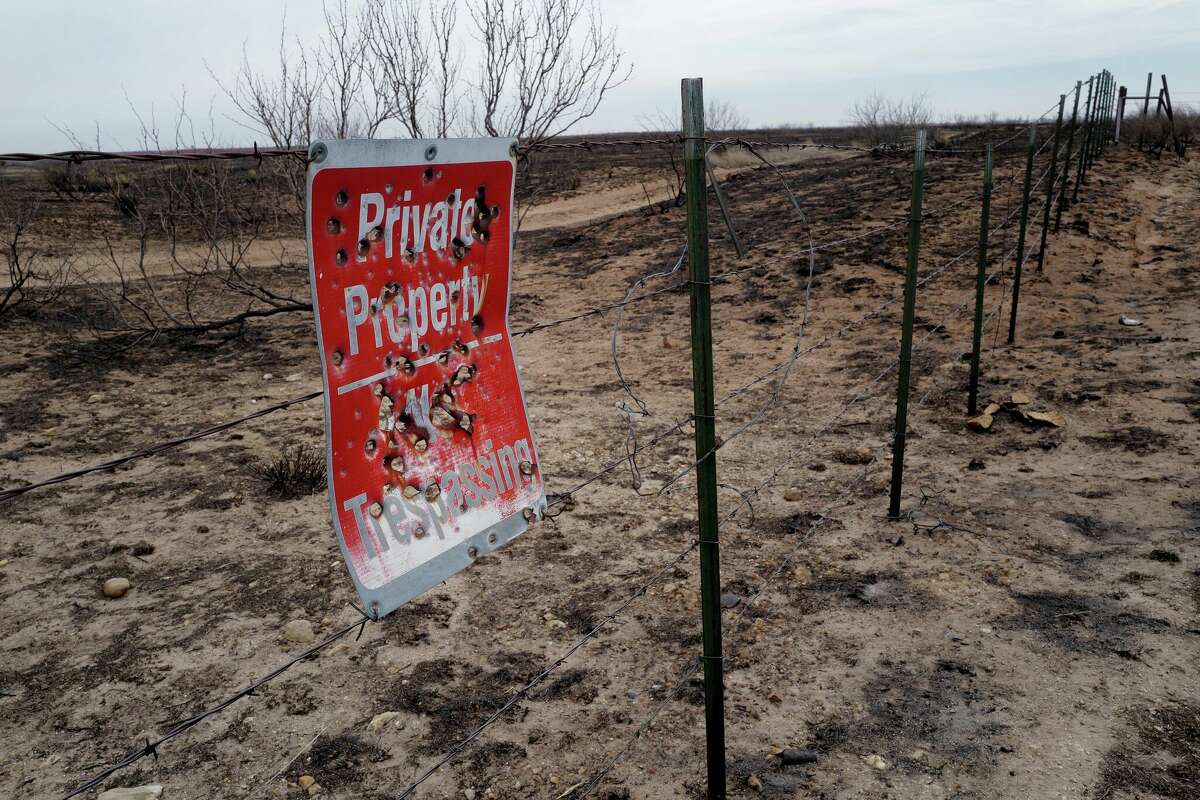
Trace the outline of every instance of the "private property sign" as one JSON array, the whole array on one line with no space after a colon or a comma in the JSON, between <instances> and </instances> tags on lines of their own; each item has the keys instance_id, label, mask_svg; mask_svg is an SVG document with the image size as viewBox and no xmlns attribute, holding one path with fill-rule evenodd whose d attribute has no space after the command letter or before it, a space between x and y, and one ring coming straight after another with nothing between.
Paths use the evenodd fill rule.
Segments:
<instances>
[{"instance_id":1,"label":"private property sign","mask_svg":"<svg viewBox=\"0 0 1200 800\"><path fill-rule=\"evenodd\" d=\"M374 618L386 614L521 534L546 506L534 440L529 427L507 322L513 233L514 141L505 139L462 140L350 140L313 144L307 191L307 242L325 396L329 492L333 521L353 582Z\"/></svg>"}]
</instances>

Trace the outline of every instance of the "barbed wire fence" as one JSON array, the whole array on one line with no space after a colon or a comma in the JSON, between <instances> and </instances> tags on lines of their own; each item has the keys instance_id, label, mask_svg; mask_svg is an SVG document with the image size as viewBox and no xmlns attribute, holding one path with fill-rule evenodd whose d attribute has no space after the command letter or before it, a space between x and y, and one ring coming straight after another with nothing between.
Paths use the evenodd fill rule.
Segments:
<instances>
[{"instance_id":1,"label":"barbed wire fence","mask_svg":"<svg viewBox=\"0 0 1200 800\"><path fill-rule=\"evenodd\" d=\"M550 496L545 517L550 521L573 507L580 492L628 466L636 494L658 496L682 490L685 481L726 447L753 447L755 441L745 436L782 407L785 388L804 356L833 345L871 321L914 301L979 250L970 242L922 273L917 270L919 255L911 233L922 225L951 220L979 199L973 195L928 210L916 202L907 219L817 241L811 224L815 213L771 154L781 149L841 150L872 157L914 157L914 184L923 182L925 157L980 158L984 147L925 146L923 134L914 140L870 147L725 138L705 144L704 159L718 150L741 148L778 181L780 198L794 218L795 242L805 261L802 295L792 346L780 360L714 400L711 420L692 413L677 415L647 436L637 432L638 421L651 416L647 404L624 374L617 342L627 307L680 294L696 285L689 247L682 243L673 261L634 280L621 299L509 332L512 337L525 337L594 318L611 319L610 356L619 387L627 399L618 408L627 432L618 452L566 488ZM998 324L989 357L994 357L1009 281L1016 279L1030 255L1025 245L1031 213L1042 242L1036 257L1042 265L1051 211L1068 205L1068 177L1074 168L1076 193L1090 163L1083 153L1098 154L1108 140L1103 113L1094 109L1062 129L1065 94L1050 109L991 146L991 152L1026 156L1026 177L1017 202L1018 169L994 190L1010 192L997 224L983 218L984 231L1007 237L997 257L981 257L980 286L1001 285L1000 297L990 312L975 319L976 325ZM814 284L818 256L908 228L910 265L903 288L814 342L806 337L814 302L820 302ZM871 419L888 411L888 396L877 393L887 379L919 362L918 372L931 383L906 413L919 412L931 398L954 390L936 379L936 365L958 360L957 351L949 357L930 344L971 308L970 296L933 323L913 345L918 359L891 359L839 402L825 419L800 438L765 477L746 489L727 482L740 498L719 520L717 529L732 522L785 476L789 468L854 412ZM594 623L535 672L444 753L406 780L398 798L413 797L422 785L461 756L493 726L667 578L702 545L702 537L689 537L678 550L653 567L647 577L631 583ZM280 677L297 664L314 658L351 634L361 637L372 618L356 606L358 618L242 688L223 694L223 699L166 727L165 732L98 770L64 795L64 800L85 794L146 757L158 758L162 747ZM853 507L857 492L895 441L878 442L866 460L800 532L728 620L731 642L740 641L752 608L777 585L800 550L839 510ZM317 390L94 464L0 490L0 505L31 492L146 459L323 396ZM75 164L112 160L149 163L282 158L307 159L306 150L250 149L148 153L65 152L0 154L0 162L46 161ZM686 658L673 685L583 780L555 796L577 800L593 793L636 746L706 663L703 657ZM642 493L637 458L700 423L734 426L653 492ZM541 143L514 153L597 151L615 147L675 147L688 144L688 135L647 139L606 139ZM747 276L769 273L770 267L759 263L711 274L705 286L723 287ZM721 216L740 252L735 217L712 170L707 188L720 199ZM1036 145L1041 124L1057 109L1059 117L1053 135ZM747 412L737 413L731 404L758 391L766 393ZM1031 198L1045 187L1041 214ZM1073 165L1071 140L1084 141ZM1039 159L1050 162L1032 178L1030 172ZM1017 284L1013 283L1012 318L1016 320ZM908 383L902 380L899 392L907 406ZM1024 134L1031 144L1008 148ZM903 336L912 337L911 312ZM1014 222L1021 233L1010 247ZM707 239L708 217L698 222ZM676 279L687 263L689 278Z\"/></svg>"}]
</instances>

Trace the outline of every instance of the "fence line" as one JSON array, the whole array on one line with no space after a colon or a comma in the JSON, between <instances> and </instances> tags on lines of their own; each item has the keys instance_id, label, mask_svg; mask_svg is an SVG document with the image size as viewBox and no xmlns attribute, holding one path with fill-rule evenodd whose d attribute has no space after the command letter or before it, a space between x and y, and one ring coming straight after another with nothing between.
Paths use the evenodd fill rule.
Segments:
<instances>
[{"instance_id":1,"label":"fence line","mask_svg":"<svg viewBox=\"0 0 1200 800\"><path fill-rule=\"evenodd\" d=\"M806 347L802 347L808 325L816 253L894 230L908 223L909 219L819 244L814 242L808 218L781 168L762 155L757 148L784 148L849 150L878 154L903 145L860 146L806 143L758 142L732 137L711 142L708 153L719 147L744 147L779 177L783 189L804 227L809 266L798 333L790 353L779 363L716 401L714 407L731 401L778 374L778 379L768 398L735 431L662 486L660 494L762 420L777 406L793 368L801 357L835 341L851 329L883 313L901 299L894 293L875 309ZM699 547L699 539L690 539L687 547L664 562L654 573L516 691L402 791L400 798L409 797L441 768L454 760L487 730L658 583ZM360 637L370 617L360 610L361 619L343 628L216 705L172 725L165 734L135 750L75 788L66 798L74 797L96 787L113 774L147 756L156 755L158 748L244 697L357 630ZM0 155L0 161L57 161L77 164L111 160L158 162L307 157L306 151L295 149L262 149L110 154L98 151L71 151L41 155L24 153ZM145 458L323 395L319 390L263 408L254 413L150 446L103 463L76 469L24 486L0 490L0 503L24 493ZM536 323L510 334L518 337L617 311L612 334L611 355L619 383L643 413L649 411L625 380L616 349L617 338L626 305L682 290L689 282L676 283L642 294L635 293L649 280L671 276L681 268L686 250L672 268L637 278L620 302L598 306L559 319ZM745 492L735 488L741 499L719 523L725 525L780 479L790 465L817 442L901 365L898 359L887 364L783 459L767 477ZM885 442L824 510L732 618L736 636L741 633L746 613L783 573L791 559L876 465L889 442ZM551 496L546 515L552 518L570 506L576 493L628 462L636 473L635 457L681 431L697 418L689 413L639 445L634 436L631 415L625 453L558 496ZM587 781L572 787L559 796L585 797L623 759L701 665L701 659L691 659L681 679L626 740L626 744ZM657 139L546 142L516 147L519 155L540 151L570 151L609 147L675 146L685 141L682 136ZM968 248L920 278L915 285L923 288L961 262L974 248ZM918 350L969 305L969 300L955 307L917 341ZM1005 276L1007 260L1024 245L1025 236L1019 243L999 256L999 268L985 278L985 285ZM919 219L940 219L977 199L969 196L935 212L920 211ZM713 283L725 283L742 274L768 269L759 264L712 275ZM1004 146L1040 122L1045 113L993 147ZM991 230L1007 232L1017 212L1013 209ZM1072 132L1092 126L1092 135L1103 135L1093 121L1081 120ZM930 155L959 152L979 155L981 151L929 148ZM1049 139L1034 151L1031 138L1029 159L1035 159L1052 143ZM914 406L919 410L938 387L936 381ZM1001 315L1006 289L1002 286L1001 303L985 319ZM1051 185L1046 202L1052 208L1057 200ZM1032 188L1040 186L1051 169L1047 167ZM932 351L925 361L927 369L939 355ZM1081 152L1080 177L1087 172ZM1007 183L1016 184L1016 172Z\"/></svg>"}]
</instances>

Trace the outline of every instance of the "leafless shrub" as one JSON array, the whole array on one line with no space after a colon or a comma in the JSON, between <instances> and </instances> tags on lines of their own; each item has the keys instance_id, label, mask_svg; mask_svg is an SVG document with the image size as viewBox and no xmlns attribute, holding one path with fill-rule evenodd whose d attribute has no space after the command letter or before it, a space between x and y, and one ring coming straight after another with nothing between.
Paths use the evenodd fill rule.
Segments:
<instances>
[{"instance_id":1,"label":"leafless shrub","mask_svg":"<svg viewBox=\"0 0 1200 800\"><path fill-rule=\"evenodd\" d=\"M685 201L684 185L685 177L683 167L677 157L677 148L667 147L661 160L657 161L658 171L662 173L658 180L648 182L653 186L665 182L669 188L669 199L665 201L653 201L646 180L641 183L646 197L645 209L650 215L665 213L671 209L682 206ZM730 102L711 97L706 104L705 115L705 127L710 139L730 135L747 128L747 118ZM640 117L642 129L651 133L679 133L681 122L680 117L659 109L654 115Z\"/></svg>"},{"instance_id":2,"label":"leafless shrub","mask_svg":"<svg viewBox=\"0 0 1200 800\"><path fill-rule=\"evenodd\" d=\"M326 464L324 455L319 449L300 445L282 451L272 460L255 468L254 473L269 495L280 500L294 499L312 495L324 490L326 485Z\"/></svg>"},{"instance_id":3,"label":"leafless shrub","mask_svg":"<svg viewBox=\"0 0 1200 800\"><path fill-rule=\"evenodd\" d=\"M106 235L103 258L80 277L88 300L74 315L97 338L131 346L168 333L200 334L223 330L238 331L247 320L309 309L300 265L287 262L282 251L271 266L271 276L254 264L252 250L274 233L294 225L294 200L285 178L234 162L206 161L164 165L139 165L109 179L110 190L126 221L126 234L117 242ZM283 292L271 287L281 283L297 288Z\"/></svg>"},{"instance_id":4,"label":"leafless shrub","mask_svg":"<svg viewBox=\"0 0 1200 800\"><path fill-rule=\"evenodd\" d=\"M2 228L4 255L7 268L5 285L0 286L0 322L22 306L40 308L53 303L59 296L70 279L73 263L71 258L52 258L35 253L30 245L29 238L40 210L36 203L23 202L12 196L11 190L0 182L0 224Z\"/></svg>"},{"instance_id":5,"label":"leafless shrub","mask_svg":"<svg viewBox=\"0 0 1200 800\"><path fill-rule=\"evenodd\" d=\"M848 113L851 125L859 129L869 144L874 145L898 142L910 137L920 128L930 125L934 116L932 106L926 94L913 94L907 99L893 99L877 91L850 106Z\"/></svg>"},{"instance_id":6,"label":"leafless shrub","mask_svg":"<svg viewBox=\"0 0 1200 800\"><path fill-rule=\"evenodd\" d=\"M91 170L85 170L76 165L68 163L61 166L54 166L44 169L43 174L46 184L60 199L78 201L85 195L104 193L108 191L108 185L102 176Z\"/></svg>"},{"instance_id":7,"label":"leafless shrub","mask_svg":"<svg viewBox=\"0 0 1200 800\"><path fill-rule=\"evenodd\" d=\"M1151 112L1144 120L1139 116L1124 120L1122 124L1122 139L1136 143L1158 157L1166 150L1171 150L1183 157L1200 134L1200 110L1181 104L1173 109L1173 122L1164 111ZM1176 140L1178 140L1178 150L1176 150Z\"/></svg>"}]
</instances>

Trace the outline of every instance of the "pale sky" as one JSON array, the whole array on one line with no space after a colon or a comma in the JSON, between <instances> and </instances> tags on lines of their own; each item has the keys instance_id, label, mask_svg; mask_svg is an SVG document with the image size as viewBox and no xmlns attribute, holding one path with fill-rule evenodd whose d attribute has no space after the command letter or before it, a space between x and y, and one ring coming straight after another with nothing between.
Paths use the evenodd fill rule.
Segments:
<instances>
[{"instance_id":1,"label":"pale sky","mask_svg":"<svg viewBox=\"0 0 1200 800\"><path fill-rule=\"evenodd\" d=\"M939 115L999 113L1004 116L1037 116L1077 79L1106 66L1136 95L1143 91L1147 71L1167 72L1176 104L1200 102L1200 0L1133 2L1126 0L872 0L829 1L745 0L718 3L701 0L598 0L607 21L618 28L618 41L633 64L633 75L579 131L641 129L640 119L661 110L677 116L680 77L703 76L707 96L732 102L754 125L842 123L850 102L876 89L896 96L925 91ZM0 151L65 149L70 144L53 125L68 126L92 144L99 124L103 147L135 147L137 128L125 96L146 114L153 107L160 119L169 119L184 87L192 114L205 118L211 105L219 136L228 144L248 144L257 137L227 118L232 112L206 70L205 62L221 77L235 73L244 43L252 59L267 68L273 58L284 8L291 33L313 37L321 26L321 0L208 0L201 2L134 0L0 0L0 17L6 21L0 71L7 79L0 100Z\"/></svg>"}]
</instances>

